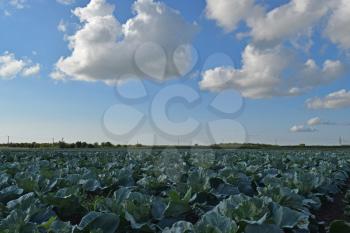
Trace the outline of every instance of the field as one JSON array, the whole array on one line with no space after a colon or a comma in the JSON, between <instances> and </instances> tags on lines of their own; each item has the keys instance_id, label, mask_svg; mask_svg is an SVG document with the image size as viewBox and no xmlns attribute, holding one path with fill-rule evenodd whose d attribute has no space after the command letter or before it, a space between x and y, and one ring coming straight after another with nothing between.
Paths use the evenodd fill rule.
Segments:
<instances>
[{"instance_id":1,"label":"field","mask_svg":"<svg viewBox=\"0 0 350 233\"><path fill-rule=\"evenodd\" d=\"M188 232L203 233L308 233L327 232L330 222L336 219L347 220L343 193L348 189L350 169L350 150L255 150L167 149L163 150L141 149L121 149L117 150L0 150L0 233L49 232L53 233L88 232L100 233L129 232L153 232L176 233ZM336 222L340 226L333 233L350 232L345 222Z\"/></svg>"}]
</instances>

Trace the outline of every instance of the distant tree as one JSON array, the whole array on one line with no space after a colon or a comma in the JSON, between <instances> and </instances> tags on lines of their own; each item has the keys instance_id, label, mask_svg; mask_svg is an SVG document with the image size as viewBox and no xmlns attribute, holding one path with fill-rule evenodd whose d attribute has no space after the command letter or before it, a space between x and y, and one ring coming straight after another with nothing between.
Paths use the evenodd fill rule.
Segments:
<instances>
[{"instance_id":1,"label":"distant tree","mask_svg":"<svg viewBox=\"0 0 350 233\"><path fill-rule=\"evenodd\" d=\"M67 148L67 144L63 141L59 141L58 146L60 148Z\"/></svg>"},{"instance_id":2,"label":"distant tree","mask_svg":"<svg viewBox=\"0 0 350 233\"><path fill-rule=\"evenodd\" d=\"M110 142L102 142L101 145L103 147L110 148L108 147L113 147L113 144Z\"/></svg>"},{"instance_id":3,"label":"distant tree","mask_svg":"<svg viewBox=\"0 0 350 233\"><path fill-rule=\"evenodd\" d=\"M77 141L75 144L75 148L82 148L82 142L81 141Z\"/></svg>"}]
</instances>

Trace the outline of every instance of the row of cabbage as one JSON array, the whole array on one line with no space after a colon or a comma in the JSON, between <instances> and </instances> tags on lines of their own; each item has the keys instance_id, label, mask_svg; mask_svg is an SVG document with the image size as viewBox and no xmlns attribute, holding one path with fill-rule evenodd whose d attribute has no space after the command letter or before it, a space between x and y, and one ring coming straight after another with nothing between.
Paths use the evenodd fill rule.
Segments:
<instances>
[{"instance_id":1,"label":"row of cabbage","mask_svg":"<svg viewBox=\"0 0 350 233\"><path fill-rule=\"evenodd\" d=\"M145 149L125 150L110 151L0 151L0 232L13 233L40 232L44 233L97 232L109 233L122 232L153 232L176 233L188 232L203 233L273 233L292 232L296 233L319 232L319 227L314 215L324 202L328 201L345 186L350 174L350 157L346 151L329 152L315 151L302 151L216 150L197 149L193 150L155 150Z\"/></svg>"}]
</instances>

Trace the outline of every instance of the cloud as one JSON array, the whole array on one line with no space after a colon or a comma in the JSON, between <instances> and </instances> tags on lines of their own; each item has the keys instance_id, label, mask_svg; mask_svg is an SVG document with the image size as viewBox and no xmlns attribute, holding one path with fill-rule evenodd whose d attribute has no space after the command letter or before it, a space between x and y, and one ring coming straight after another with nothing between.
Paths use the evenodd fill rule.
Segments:
<instances>
[{"instance_id":1,"label":"cloud","mask_svg":"<svg viewBox=\"0 0 350 233\"><path fill-rule=\"evenodd\" d=\"M22 75L26 77L33 76L39 74L41 68L39 64L34 65L29 67L24 68L22 72Z\"/></svg>"},{"instance_id":2,"label":"cloud","mask_svg":"<svg viewBox=\"0 0 350 233\"><path fill-rule=\"evenodd\" d=\"M292 0L287 3L269 10L263 5L255 4L253 0L207 0L206 13L207 18L217 21L215 22L226 31L234 31L240 21L245 21L250 31L244 35L250 35L255 43L262 45L275 45L287 40L291 42L296 38L303 36L309 37L317 26L322 26L325 35L334 43L345 49L350 49L350 30L348 26L350 23L350 2L347 0L335 0L331 1L325 0Z\"/></svg>"},{"instance_id":3,"label":"cloud","mask_svg":"<svg viewBox=\"0 0 350 233\"><path fill-rule=\"evenodd\" d=\"M326 60L320 68L313 60L309 59L304 63L300 63L294 53L280 46L269 49L264 49L258 48L252 45L248 45L245 49L242 55L242 68L238 69L231 67L219 67L207 70L203 72L200 87L207 90L216 91L233 88L241 92L244 97L258 99L267 98L275 96L284 96L299 95L315 87L329 83L335 80L344 72L344 68L340 61Z\"/></svg>"},{"instance_id":4,"label":"cloud","mask_svg":"<svg viewBox=\"0 0 350 233\"><path fill-rule=\"evenodd\" d=\"M2 55L0 55L0 79L12 79L20 75L23 76L31 76L39 73L40 71L40 65L38 64L32 65L31 61L19 59L16 59L15 55L12 53L6 52Z\"/></svg>"},{"instance_id":5,"label":"cloud","mask_svg":"<svg viewBox=\"0 0 350 233\"><path fill-rule=\"evenodd\" d=\"M75 0L56 0L57 2L65 5L69 5L75 3Z\"/></svg>"},{"instance_id":6,"label":"cloud","mask_svg":"<svg viewBox=\"0 0 350 233\"><path fill-rule=\"evenodd\" d=\"M280 85L281 81L279 77L283 70L288 64L289 56L278 49L274 50L268 50L264 51L257 49L252 45L248 45L245 49L242 56L242 69L236 69L232 67L219 67L212 69L206 71L202 74L203 78L200 83L200 88L215 91L219 91L224 89L233 88L239 90L243 96L251 98L263 98L270 97L277 94L280 91L276 88Z\"/></svg>"},{"instance_id":7,"label":"cloud","mask_svg":"<svg viewBox=\"0 0 350 233\"><path fill-rule=\"evenodd\" d=\"M3 14L4 12L4 16L11 16L12 15L8 10L4 10Z\"/></svg>"},{"instance_id":8,"label":"cloud","mask_svg":"<svg viewBox=\"0 0 350 233\"><path fill-rule=\"evenodd\" d=\"M329 21L325 31L326 36L330 38L333 43L337 44L341 47L345 49L349 49L350 47L350 26L349 28L350 22L350 1L348 0L341 0L339 5L338 3L335 9L335 10L332 14Z\"/></svg>"},{"instance_id":9,"label":"cloud","mask_svg":"<svg viewBox=\"0 0 350 233\"><path fill-rule=\"evenodd\" d=\"M325 121L323 120L319 117L316 117L309 119L307 123L310 126L325 125L331 126L332 125L349 125L347 124L342 124L329 121Z\"/></svg>"},{"instance_id":10,"label":"cloud","mask_svg":"<svg viewBox=\"0 0 350 233\"><path fill-rule=\"evenodd\" d=\"M9 3L10 5L18 9L22 9L24 8L27 1L28 0L10 0Z\"/></svg>"},{"instance_id":11,"label":"cloud","mask_svg":"<svg viewBox=\"0 0 350 233\"><path fill-rule=\"evenodd\" d=\"M322 126L320 125L325 126L350 126L350 123L342 122L334 122L327 120L323 120L319 117L316 117L309 119L307 123L308 126Z\"/></svg>"},{"instance_id":12,"label":"cloud","mask_svg":"<svg viewBox=\"0 0 350 233\"><path fill-rule=\"evenodd\" d=\"M304 125L297 125L293 126L290 130L291 132L296 133L312 133L317 132L317 129L316 129L309 127L308 127Z\"/></svg>"},{"instance_id":13,"label":"cloud","mask_svg":"<svg viewBox=\"0 0 350 233\"><path fill-rule=\"evenodd\" d=\"M2 10L4 16L9 17L13 15L14 8L16 10L21 10L26 8L29 6L27 2L29 1L25 0L6 0L4 1L0 0L0 10Z\"/></svg>"},{"instance_id":14,"label":"cloud","mask_svg":"<svg viewBox=\"0 0 350 233\"><path fill-rule=\"evenodd\" d=\"M5 79L10 79L14 78L17 74L21 72L25 66L25 62L22 60L17 60L14 55L7 52L4 53L4 54L0 56L0 78Z\"/></svg>"},{"instance_id":15,"label":"cloud","mask_svg":"<svg viewBox=\"0 0 350 233\"><path fill-rule=\"evenodd\" d=\"M307 124L310 126L314 126L322 124L322 122L320 118L318 117L314 117L316 118L312 118L308 120Z\"/></svg>"},{"instance_id":16,"label":"cloud","mask_svg":"<svg viewBox=\"0 0 350 233\"><path fill-rule=\"evenodd\" d=\"M60 81L66 81L66 75L63 73L59 71L53 71L50 75L50 76L53 80Z\"/></svg>"},{"instance_id":17,"label":"cloud","mask_svg":"<svg viewBox=\"0 0 350 233\"><path fill-rule=\"evenodd\" d=\"M294 133L311 133L319 131L315 128L313 127L322 125L327 126L349 126L350 124L346 123L336 123L329 121L325 121L323 120L319 117L315 117L310 119L307 121L307 124L295 125L294 126L290 128L290 131Z\"/></svg>"},{"instance_id":18,"label":"cloud","mask_svg":"<svg viewBox=\"0 0 350 233\"><path fill-rule=\"evenodd\" d=\"M181 45L190 44L197 31L197 27L195 24L186 22L178 12L166 6L165 4L151 0L138 0L133 5L134 17L129 19L125 24L119 23L113 14L115 6L103 0L91 0L87 6L81 8L77 8L73 11L74 15L78 17L81 23L81 28L73 35L68 37L69 45L72 52L68 57L61 57L57 63L51 77L55 79L64 77L70 79L88 81L103 81L107 83L112 83L122 79L127 75L131 74L158 80L162 80L179 75L184 70L190 66L192 55L190 50L184 49L178 50L179 46L182 48L189 48Z\"/></svg>"},{"instance_id":19,"label":"cloud","mask_svg":"<svg viewBox=\"0 0 350 233\"><path fill-rule=\"evenodd\" d=\"M200 88L212 91L219 91L223 89L235 89L241 92L245 97L257 99L281 96L301 95L316 87L328 84L339 78L348 71L349 65L337 60L326 59L321 63L317 64L312 58L304 59L311 55L307 52L311 47L314 30L323 31L335 43L340 44L342 48L350 47L350 27L346 26L350 23L349 0L336 0L332 1L322 0L291 0L271 10L255 1L222 0L218 1L207 0L206 13L207 18L214 20L226 31L234 31L240 22L244 21L248 29L244 32L237 32L238 39L242 35L250 37L249 42L242 54L242 65L241 69L234 67L217 67L203 72Z\"/></svg>"},{"instance_id":20,"label":"cloud","mask_svg":"<svg viewBox=\"0 0 350 233\"><path fill-rule=\"evenodd\" d=\"M254 8L254 0L207 0L206 13L207 18L210 19L215 20L219 26L223 27L227 31L232 31L236 29L238 23L242 20L246 19L252 12Z\"/></svg>"},{"instance_id":21,"label":"cloud","mask_svg":"<svg viewBox=\"0 0 350 233\"><path fill-rule=\"evenodd\" d=\"M57 30L64 33L67 31L67 24L64 20L60 20L60 21L57 27Z\"/></svg>"},{"instance_id":22,"label":"cloud","mask_svg":"<svg viewBox=\"0 0 350 233\"><path fill-rule=\"evenodd\" d=\"M263 5L255 4L253 0L207 0L206 13L207 18L216 21L218 25L225 29L227 31L234 31L240 21L244 20L250 29L249 35L251 36L255 42L275 43L279 43L286 39L294 38L303 34L307 34L323 17L325 17L335 4L325 0L292 0L287 3L268 11Z\"/></svg>"},{"instance_id":23,"label":"cloud","mask_svg":"<svg viewBox=\"0 0 350 233\"><path fill-rule=\"evenodd\" d=\"M331 93L326 96L322 98L318 97L312 98L307 100L306 103L307 108L312 109L333 109L350 107L350 92L344 89L339 91Z\"/></svg>"},{"instance_id":24,"label":"cloud","mask_svg":"<svg viewBox=\"0 0 350 233\"><path fill-rule=\"evenodd\" d=\"M315 24L319 22L322 17L326 16L330 4L325 0L291 0L291 1L264 14L249 18L247 22L251 30L250 34L255 42L279 43L286 39L294 38L299 35L307 33Z\"/></svg>"},{"instance_id":25,"label":"cloud","mask_svg":"<svg viewBox=\"0 0 350 233\"><path fill-rule=\"evenodd\" d=\"M296 86L291 88L299 88L303 93L315 87L330 83L336 80L342 76L346 71L346 65L342 64L339 60L327 60L323 62L322 67L320 67L316 64L314 60L309 59L303 64L299 64L295 66L295 70L293 78L291 81L290 85L294 85Z\"/></svg>"}]
</instances>

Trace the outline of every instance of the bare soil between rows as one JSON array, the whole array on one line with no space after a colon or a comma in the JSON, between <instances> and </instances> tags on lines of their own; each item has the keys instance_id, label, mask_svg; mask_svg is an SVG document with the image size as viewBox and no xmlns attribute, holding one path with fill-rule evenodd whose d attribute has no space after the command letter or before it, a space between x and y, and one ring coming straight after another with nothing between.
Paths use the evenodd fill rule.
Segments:
<instances>
[{"instance_id":1,"label":"bare soil between rows","mask_svg":"<svg viewBox=\"0 0 350 233\"><path fill-rule=\"evenodd\" d=\"M341 192L333 196L333 202L327 202L323 203L321 207L318 211L313 213L315 216L318 223L324 223L319 226L319 233L326 233L329 226L332 221L337 220L341 220L350 221L350 217L346 216L344 213L345 208L346 204L344 202L344 197L346 193L350 188L350 179L349 179L344 187Z\"/></svg>"}]
</instances>

